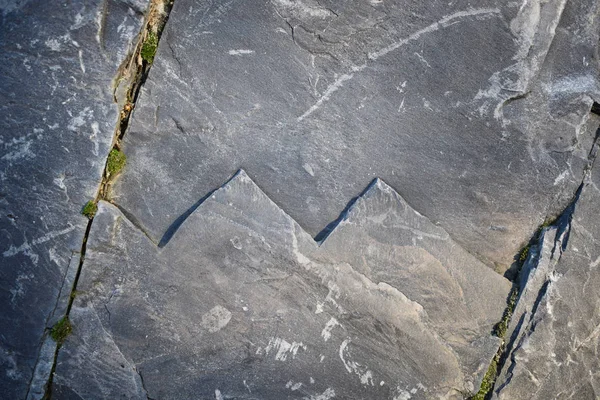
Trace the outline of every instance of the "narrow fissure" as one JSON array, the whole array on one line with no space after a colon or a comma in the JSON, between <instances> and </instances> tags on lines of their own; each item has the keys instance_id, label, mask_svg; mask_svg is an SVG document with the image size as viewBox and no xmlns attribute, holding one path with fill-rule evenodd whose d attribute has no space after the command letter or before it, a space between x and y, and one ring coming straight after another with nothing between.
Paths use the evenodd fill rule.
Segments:
<instances>
[{"instance_id":1,"label":"narrow fissure","mask_svg":"<svg viewBox=\"0 0 600 400\"><path fill-rule=\"evenodd\" d=\"M600 138L600 128L598 128L588 155L588 161L583 173L582 179L571 201L557 217L542 224L537 230L529 242L515 257L517 267L514 276L513 285L502 320L497 324L493 334L501 339L502 343L492 361L482 382L479 392L468 400L490 400L493 394L493 390L497 379L509 356L517 338L515 335L519 333L519 327L515 328L515 332L511 333L508 343L505 339L511 320L512 315L519 300L520 295L526 282L522 282L521 275L524 265L529 255L530 247L537 243L543 238L544 228L551 226L557 227L557 236L552 251L553 257L559 243L560 244L559 253L565 252L568 241L573 213L597 156ZM547 281L541 289L531 314L532 319L535 315L537 304L543 296L547 286ZM590 112L600 116L600 104L594 102ZM537 265L541 252L539 252L531 262ZM520 324L525 322L520 320Z\"/></svg>"},{"instance_id":2,"label":"narrow fissure","mask_svg":"<svg viewBox=\"0 0 600 400\"><path fill-rule=\"evenodd\" d=\"M114 98L115 103L122 104L114 135L111 149L107 157L96 197L93 201L95 205L100 200L110 201L110 185L119 171L112 171L111 156L115 154L122 155L121 148L121 142L126 132L141 89L146 80L152 65L153 59L164 28L173 5L174 0L151 0L136 44L129 56L122 64L117 74ZM87 244L94 218L93 213L89 217L82 243L78 268L69 295L66 311L63 319L68 319L75 297L76 289L85 259ZM57 343L53 363L47 383L43 399L50 399L52 395L52 384L61 343ZM127 81L128 85L122 97L117 94L119 84L123 80ZM123 162L119 162L120 169L125 164L125 157L122 156ZM45 337L51 333L47 332Z\"/></svg>"}]
</instances>

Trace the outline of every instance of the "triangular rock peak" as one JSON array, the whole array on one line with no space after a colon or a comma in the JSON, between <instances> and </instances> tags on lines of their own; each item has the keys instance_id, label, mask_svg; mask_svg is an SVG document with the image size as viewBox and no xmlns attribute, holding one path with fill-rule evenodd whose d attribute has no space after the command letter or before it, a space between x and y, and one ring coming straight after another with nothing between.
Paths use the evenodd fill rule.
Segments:
<instances>
[{"instance_id":1,"label":"triangular rock peak","mask_svg":"<svg viewBox=\"0 0 600 400\"><path fill-rule=\"evenodd\" d=\"M489 335L494 323L501 318L509 283L471 257L452 242L446 233L409 207L397 192L377 179L349 211L346 219L321 246L275 203L241 170L196 208L162 249L157 247L115 207L102 201L91 231L85 263L71 315L73 320L90 319L65 342L59 357L54 384L58 390L78 391L109 384L115 373L108 360L127 359L127 369L119 374L120 385L128 381L132 387L119 389L126 393L137 393L139 381L132 370L140 374L149 398L160 398L162 393L176 392L185 397L213 398L217 392L224 398L334 398L401 398L407 394L415 398L461 398L463 392L474 392L500 342ZM102 333L111 346L102 347L103 357L94 357L84 343L90 328ZM478 305L467 275L473 273L487 274L489 279L479 290L487 290L488 303ZM394 244L384 242L385 234L394 235ZM355 235L345 248L341 241ZM94 370L93 383L87 371Z\"/></svg>"}]
</instances>

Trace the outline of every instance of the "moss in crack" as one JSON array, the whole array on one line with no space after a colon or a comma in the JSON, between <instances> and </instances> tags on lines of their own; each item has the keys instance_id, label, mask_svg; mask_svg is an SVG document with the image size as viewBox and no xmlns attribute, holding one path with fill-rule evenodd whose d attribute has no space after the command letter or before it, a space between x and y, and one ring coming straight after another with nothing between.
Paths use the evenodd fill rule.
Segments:
<instances>
[{"instance_id":1,"label":"moss in crack","mask_svg":"<svg viewBox=\"0 0 600 400\"><path fill-rule=\"evenodd\" d=\"M505 350L505 339L510 321L517 303L519 292L518 288L515 286L511 291L510 295L507 302L507 306L501 320L494 328L493 334L503 340L501 345L493 359L484 377L479 392L469 399L471 400L484 400L488 399L494 386L498 373L498 369L501 357ZM525 248L528 249L529 245Z\"/></svg>"},{"instance_id":2,"label":"moss in crack","mask_svg":"<svg viewBox=\"0 0 600 400\"><path fill-rule=\"evenodd\" d=\"M143 44L140 53L142 59L152 65L157 50L158 44L158 35L151 31L149 31Z\"/></svg>"},{"instance_id":3,"label":"moss in crack","mask_svg":"<svg viewBox=\"0 0 600 400\"><path fill-rule=\"evenodd\" d=\"M494 334L501 339L505 339L505 338L511 318L515 308L518 297L518 290L515 288L513 288L509 297L506 308L504 312L502 320L498 323L496 325L494 329Z\"/></svg>"},{"instance_id":4,"label":"moss in crack","mask_svg":"<svg viewBox=\"0 0 600 400\"><path fill-rule=\"evenodd\" d=\"M550 217L546 218L540 227L540 231L542 229L556 224L559 217L557 216L553 217Z\"/></svg>"},{"instance_id":5,"label":"moss in crack","mask_svg":"<svg viewBox=\"0 0 600 400\"><path fill-rule=\"evenodd\" d=\"M519 261L520 263L524 263L526 260L529 254L530 249L530 245L528 244L520 251L519 256Z\"/></svg>"},{"instance_id":6,"label":"moss in crack","mask_svg":"<svg viewBox=\"0 0 600 400\"><path fill-rule=\"evenodd\" d=\"M82 210L82 214L88 218L89 219L93 219L96 213L98 208L96 203L92 200L89 200L85 205Z\"/></svg>"},{"instance_id":7,"label":"moss in crack","mask_svg":"<svg viewBox=\"0 0 600 400\"><path fill-rule=\"evenodd\" d=\"M500 353L497 353L494 358L484 377L479 391L477 394L470 398L470 400L485 400L486 398L493 388L498 373L497 369L500 357Z\"/></svg>"},{"instance_id":8,"label":"moss in crack","mask_svg":"<svg viewBox=\"0 0 600 400\"><path fill-rule=\"evenodd\" d=\"M65 340L69 335L72 331L72 326L67 316L65 316L58 321L52 328L50 332L50 335L52 338L59 346L62 345Z\"/></svg>"},{"instance_id":9,"label":"moss in crack","mask_svg":"<svg viewBox=\"0 0 600 400\"><path fill-rule=\"evenodd\" d=\"M70 300L73 301L76 297L77 296L84 293L82 292L84 291L73 290L70 295Z\"/></svg>"},{"instance_id":10,"label":"moss in crack","mask_svg":"<svg viewBox=\"0 0 600 400\"><path fill-rule=\"evenodd\" d=\"M108 158L106 168L107 176L112 177L119 173L126 164L126 157L124 153L119 150L115 148L110 151Z\"/></svg>"}]
</instances>

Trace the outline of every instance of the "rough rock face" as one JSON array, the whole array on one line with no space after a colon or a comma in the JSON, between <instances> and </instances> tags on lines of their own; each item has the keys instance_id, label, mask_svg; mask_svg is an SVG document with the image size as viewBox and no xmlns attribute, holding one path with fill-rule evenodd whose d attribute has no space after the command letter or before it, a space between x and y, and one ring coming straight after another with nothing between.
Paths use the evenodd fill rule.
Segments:
<instances>
[{"instance_id":1,"label":"rough rock face","mask_svg":"<svg viewBox=\"0 0 600 400\"><path fill-rule=\"evenodd\" d=\"M321 245L265 195L242 170L207 199L183 223L164 247L158 247L114 206L102 201L92 229L76 297L70 316L75 329L59 352L52 394L60 398L124 398L279 399L284 398L321 399L419 399L458 398L477 389L500 341L489 333L501 317L510 283L460 248L444 230L413 210L393 189L380 180L373 182Z\"/></svg>"},{"instance_id":2,"label":"rough rock face","mask_svg":"<svg viewBox=\"0 0 600 400\"><path fill-rule=\"evenodd\" d=\"M206 2L177 0L158 51L157 60L144 87L124 143L130 163L116 191L119 203L157 242L170 225L194 203L241 167L254 176L260 187L314 237L376 176L400 192L411 206L445 229L461 246L502 273L545 217L563 210L578 186L597 123L588 119L592 98L600 98L597 83L598 1L535 0L516 1L422 1L412 0L374 1L255 0Z\"/></svg>"},{"instance_id":3,"label":"rough rock face","mask_svg":"<svg viewBox=\"0 0 600 400\"><path fill-rule=\"evenodd\" d=\"M70 1L4 0L0 2L0 306L0 397L10 399L40 396L52 365L55 346L44 334L44 330L64 314L74 276L79 265L79 253L88 219L80 215L83 205L95 196L119 115L113 100L112 81L139 31L147 1L140 0L122 1L80 0Z\"/></svg>"},{"instance_id":4,"label":"rough rock face","mask_svg":"<svg viewBox=\"0 0 600 400\"><path fill-rule=\"evenodd\" d=\"M596 399L600 397L600 293L598 289L600 282L600 164L596 163L590 179L585 183L572 215L566 215L558 228L547 230L541 240L541 255L538 262L523 276L527 286L520 299L512 325L513 335L509 356L494 390L498 400L515 399Z\"/></svg>"}]
</instances>

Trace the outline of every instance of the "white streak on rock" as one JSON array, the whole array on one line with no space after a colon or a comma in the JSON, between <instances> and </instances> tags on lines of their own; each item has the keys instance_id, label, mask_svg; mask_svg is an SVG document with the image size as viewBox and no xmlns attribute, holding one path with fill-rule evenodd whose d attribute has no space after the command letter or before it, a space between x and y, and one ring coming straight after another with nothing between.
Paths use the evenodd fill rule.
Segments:
<instances>
[{"instance_id":1,"label":"white streak on rock","mask_svg":"<svg viewBox=\"0 0 600 400\"><path fill-rule=\"evenodd\" d=\"M230 50L229 50L228 54L231 55L246 55L255 53L253 50L245 49L232 50L234 49Z\"/></svg>"},{"instance_id":2,"label":"white streak on rock","mask_svg":"<svg viewBox=\"0 0 600 400\"><path fill-rule=\"evenodd\" d=\"M349 80L353 78L354 74L343 74L332 83L325 91L323 95L319 98L315 104L308 109L305 113L298 117L298 121L302 121L302 120L310 115L320 107L324 102L329 100L330 96L335 92L342 86L344 82ZM361 70L367 66L365 65Z\"/></svg>"},{"instance_id":3,"label":"white streak on rock","mask_svg":"<svg viewBox=\"0 0 600 400\"><path fill-rule=\"evenodd\" d=\"M374 61L407 44L418 39L423 35L434 32L451 25L454 22L466 17L474 17L476 16L485 17L501 15L500 10L496 8L484 8L480 9L471 9L454 13L443 17L438 21L423 28L403 39L374 52L368 53L368 60ZM298 121L301 121L310 115L320 107L325 102L329 100L332 94L342 87L344 82L354 78L354 73L363 71L369 65L365 64L358 66L353 66L351 69L352 73L343 74L336 78L334 82L330 84L321 97L305 113L298 117Z\"/></svg>"},{"instance_id":4,"label":"white streak on rock","mask_svg":"<svg viewBox=\"0 0 600 400\"><path fill-rule=\"evenodd\" d=\"M295 17L304 18L310 17L323 19L328 17L334 15L332 11L318 5L318 1L316 5L308 5L304 3L306 2L295 0L296 1L286 0L274 0L274 3L284 9L291 14L294 14Z\"/></svg>"},{"instance_id":5,"label":"white streak on rock","mask_svg":"<svg viewBox=\"0 0 600 400\"><path fill-rule=\"evenodd\" d=\"M24 253L26 254L30 251L33 246L44 243L57 237L69 233L74 230L77 226L70 226L62 230L50 232L30 242L25 241L21 246L17 247L11 245L8 250L4 251L3 254L4 257L10 257L20 253ZM37 262L37 255L35 255L35 262Z\"/></svg>"},{"instance_id":6,"label":"white streak on rock","mask_svg":"<svg viewBox=\"0 0 600 400\"><path fill-rule=\"evenodd\" d=\"M293 359L295 358L299 349L301 348L306 351L306 346L301 342L294 342L290 343L283 339L279 338L271 338L266 348L265 349L265 353L268 355L271 350L278 350L275 356L275 360L282 361L286 361L287 357L291 354Z\"/></svg>"},{"instance_id":7,"label":"white streak on rock","mask_svg":"<svg viewBox=\"0 0 600 400\"><path fill-rule=\"evenodd\" d=\"M303 397L303 400L329 400L335 397L335 393L334 389L330 388L327 388L322 394L316 395L317 396L312 395L308 397Z\"/></svg>"},{"instance_id":8,"label":"white streak on rock","mask_svg":"<svg viewBox=\"0 0 600 400\"><path fill-rule=\"evenodd\" d=\"M349 373L353 373L359 376L361 383L364 385L371 384L369 385L374 386L372 372L358 363L355 362L346 358L345 353L348 346L351 341L350 339L346 339L341 343L339 350L339 356L346 369Z\"/></svg>"},{"instance_id":9,"label":"white streak on rock","mask_svg":"<svg viewBox=\"0 0 600 400\"><path fill-rule=\"evenodd\" d=\"M558 175L554 181L553 185L555 186L557 185L565 179L569 174L570 173L566 170L559 175Z\"/></svg>"},{"instance_id":10,"label":"white streak on rock","mask_svg":"<svg viewBox=\"0 0 600 400\"><path fill-rule=\"evenodd\" d=\"M78 52L80 67L81 70L85 75L86 71L85 66L83 60L83 50L79 50Z\"/></svg>"}]
</instances>

